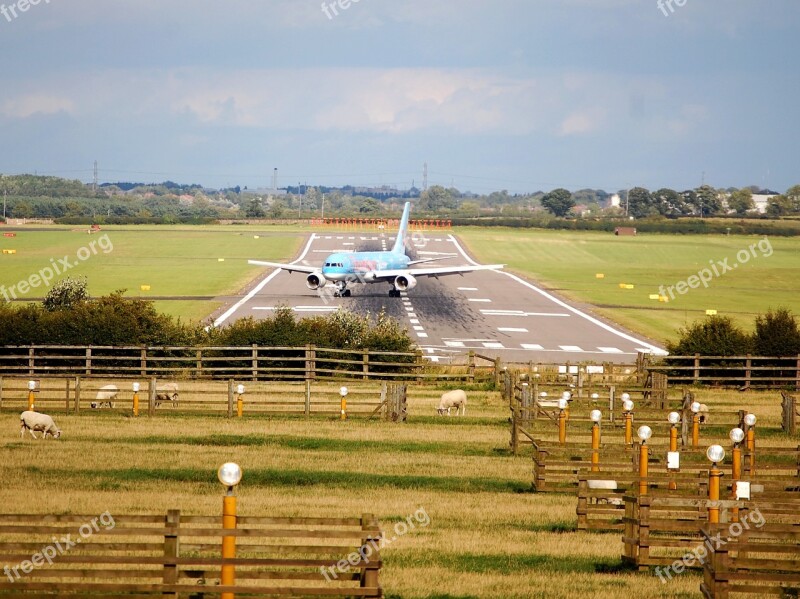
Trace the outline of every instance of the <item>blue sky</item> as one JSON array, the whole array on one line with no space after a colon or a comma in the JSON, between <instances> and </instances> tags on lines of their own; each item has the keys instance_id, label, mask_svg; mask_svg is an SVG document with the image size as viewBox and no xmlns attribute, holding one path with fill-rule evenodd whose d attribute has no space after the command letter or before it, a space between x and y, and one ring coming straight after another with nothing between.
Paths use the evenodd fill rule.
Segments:
<instances>
[{"instance_id":1,"label":"blue sky","mask_svg":"<svg viewBox=\"0 0 800 599\"><path fill-rule=\"evenodd\" d=\"M93 160L98 160L101 180L174 181L219 186L267 186L277 166L280 184L420 185L423 162L429 163L429 181L478 192L506 189L513 192L591 187L615 190L632 186L690 188L705 182L722 187L756 184L782 191L800 182L797 140L800 136L800 4L795 0L675 0L661 10L655 0L361 0L326 16L319 0L42 0L21 13L12 0L0 0L9 15L0 17L0 173L36 172L90 180Z\"/></svg>"}]
</instances>

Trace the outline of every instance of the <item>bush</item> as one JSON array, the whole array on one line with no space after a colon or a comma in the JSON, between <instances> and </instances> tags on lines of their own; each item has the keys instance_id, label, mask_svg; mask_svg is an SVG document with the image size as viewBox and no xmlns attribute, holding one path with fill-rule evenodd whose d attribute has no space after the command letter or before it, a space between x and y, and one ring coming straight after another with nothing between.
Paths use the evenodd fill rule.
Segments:
<instances>
[{"instance_id":1,"label":"bush","mask_svg":"<svg viewBox=\"0 0 800 599\"><path fill-rule=\"evenodd\" d=\"M718 316L711 316L704 320L695 322L687 328L679 330L680 339L676 344L668 343L667 348L672 355L690 355L699 354L703 356L731 356L744 355L751 352L751 338L734 324L730 317Z\"/></svg>"},{"instance_id":2,"label":"bush","mask_svg":"<svg viewBox=\"0 0 800 599\"><path fill-rule=\"evenodd\" d=\"M800 330L796 319L787 308L779 308L774 311L770 310L764 315L757 316L755 322L755 331L753 335L753 349L754 353L761 356L778 357L795 356L800 355Z\"/></svg>"}]
</instances>

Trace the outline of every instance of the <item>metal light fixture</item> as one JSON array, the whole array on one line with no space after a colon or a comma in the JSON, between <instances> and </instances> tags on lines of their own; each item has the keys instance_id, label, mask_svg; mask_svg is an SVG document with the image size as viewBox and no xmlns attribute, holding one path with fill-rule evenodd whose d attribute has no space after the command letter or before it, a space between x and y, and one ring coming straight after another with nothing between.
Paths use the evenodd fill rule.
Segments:
<instances>
[{"instance_id":1,"label":"metal light fixture","mask_svg":"<svg viewBox=\"0 0 800 599\"><path fill-rule=\"evenodd\" d=\"M637 435L643 443L649 440L652 436L652 429L646 425L642 425L637 431Z\"/></svg>"},{"instance_id":2,"label":"metal light fixture","mask_svg":"<svg viewBox=\"0 0 800 599\"><path fill-rule=\"evenodd\" d=\"M624 392L623 394L622 392L621 398L623 402L629 400L630 400L630 394L626 392Z\"/></svg>"},{"instance_id":3,"label":"metal light fixture","mask_svg":"<svg viewBox=\"0 0 800 599\"><path fill-rule=\"evenodd\" d=\"M242 478L242 470L238 464L234 463L226 463L219 467L217 474L220 483L229 488L234 487L239 484Z\"/></svg>"},{"instance_id":4,"label":"metal light fixture","mask_svg":"<svg viewBox=\"0 0 800 599\"><path fill-rule=\"evenodd\" d=\"M558 400L558 408L561 410L566 410L569 404L568 400L566 398L562 397L562 398Z\"/></svg>"},{"instance_id":5,"label":"metal light fixture","mask_svg":"<svg viewBox=\"0 0 800 599\"><path fill-rule=\"evenodd\" d=\"M670 424L677 425L681 420L681 416L678 412L672 411L668 416L668 420Z\"/></svg>"},{"instance_id":6,"label":"metal light fixture","mask_svg":"<svg viewBox=\"0 0 800 599\"><path fill-rule=\"evenodd\" d=\"M707 457L712 463L717 464L723 461L725 456L725 451L723 447L715 444L716 445L712 445L708 448L706 453Z\"/></svg>"},{"instance_id":7,"label":"metal light fixture","mask_svg":"<svg viewBox=\"0 0 800 599\"><path fill-rule=\"evenodd\" d=\"M245 386L241 384L240 383L237 387L237 394L241 395L245 393Z\"/></svg>"},{"instance_id":8,"label":"metal light fixture","mask_svg":"<svg viewBox=\"0 0 800 599\"><path fill-rule=\"evenodd\" d=\"M695 401L691 404L690 409L695 414L699 413L700 409L701 409L701 405L700 403Z\"/></svg>"},{"instance_id":9,"label":"metal light fixture","mask_svg":"<svg viewBox=\"0 0 800 599\"><path fill-rule=\"evenodd\" d=\"M755 414L750 413L745 416L744 420L745 424L749 427L753 427L756 423L757 419L755 415Z\"/></svg>"},{"instance_id":10,"label":"metal light fixture","mask_svg":"<svg viewBox=\"0 0 800 599\"><path fill-rule=\"evenodd\" d=\"M590 415L590 419L595 423L599 423L601 421L602 417L602 412L596 409L591 411Z\"/></svg>"},{"instance_id":11,"label":"metal light fixture","mask_svg":"<svg viewBox=\"0 0 800 599\"><path fill-rule=\"evenodd\" d=\"M634 402L629 399L624 399L623 402L623 410L627 412L631 412L634 408Z\"/></svg>"},{"instance_id":12,"label":"metal light fixture","mask_svg":"<svg viewBox=\"0 0 800 599\"><path fill-rule=\"evenodd\" d=\"M135 381L132 385L132 388L134 393L138 393L140 390L140 383L136 382Z\"/></svg>"},{"instance_id":13,"label":"metal light fixture","mask_svg":"<svg viewBox=\"0 0 800 599\"><path fill-rule=\"evenodd\" d=\"M732 429L729 434L731 441L736 444L740 443L745 439L745 434L743 430L737 427Z\"/></svg>"}]
</instances>

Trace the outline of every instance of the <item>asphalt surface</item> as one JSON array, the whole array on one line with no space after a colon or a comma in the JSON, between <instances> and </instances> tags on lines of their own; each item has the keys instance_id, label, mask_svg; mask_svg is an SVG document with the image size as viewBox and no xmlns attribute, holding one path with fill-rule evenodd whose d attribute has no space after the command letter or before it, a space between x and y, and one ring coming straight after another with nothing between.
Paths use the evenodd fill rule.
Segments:
<instances>
[{"instance_id":1,"label":"asphalt surface","mask_svg":"<svg viewBox=\"0 0 800 599\"><path fill-rule=\"evenodd\" d=\"M261 318L270 316L277 305L291 306L298 315L317 315L335 311L341 304L356 312L376 314L382 310L405 324L427 357L436 362L463 361L463 355L471 349L484 356L499 356L506 362L538 361L552 363L593 361L631 363L639 351L657 352L661 349L571 305L518 276L504 271L482 271L436 278L420 277L416 287L395 298L388 297L389 284L351 285L352 297L333 298L331 286L313 292L306 287L304 274L267 269L263 279L216 320L217 325L246 316ZM334 252L391 249L393 236L355 232L351 233L316 233L311 235L296 264L321 265L327 255ZM408 253L415 258L454 256L432 263L436 266L475 264L452 235L445 232L432 232L416 236Z\"/></svg>"}]
</instances>

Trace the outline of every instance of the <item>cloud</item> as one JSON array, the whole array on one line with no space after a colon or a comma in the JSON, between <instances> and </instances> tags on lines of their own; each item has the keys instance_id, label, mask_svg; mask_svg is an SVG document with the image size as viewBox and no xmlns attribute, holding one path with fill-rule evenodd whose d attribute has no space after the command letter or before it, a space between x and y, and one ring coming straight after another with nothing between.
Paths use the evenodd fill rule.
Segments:
<instances>
[{"instance_id":1,"label":"cloud","mask_svg":"<svg viewBox=\"0 0 800 599\"><path fill-rule=\"evenodd\" d=\"M25 119L35 115L50 115L60 113L72 113L75 108L73 101L68 98L44 94L45 93L36 93L32 94L21 95L5 101L0 109L0 113L9 118Z\"/></svg>"}]
</instances>

